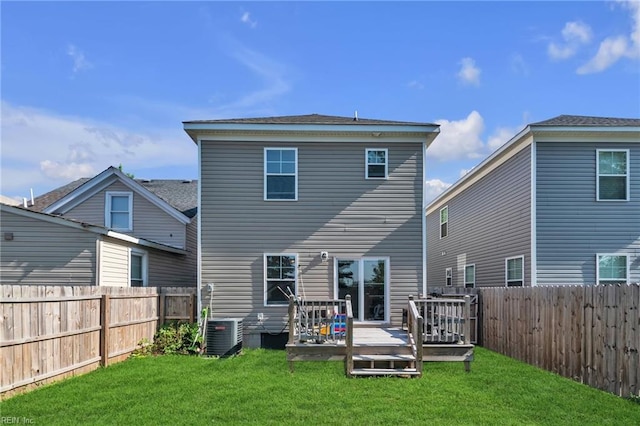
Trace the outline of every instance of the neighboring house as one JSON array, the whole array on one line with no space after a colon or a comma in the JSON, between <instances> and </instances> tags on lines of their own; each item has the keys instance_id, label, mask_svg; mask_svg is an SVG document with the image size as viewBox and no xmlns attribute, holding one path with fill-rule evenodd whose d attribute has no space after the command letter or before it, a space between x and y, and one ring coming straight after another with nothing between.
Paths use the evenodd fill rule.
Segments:
<instances>
[{"instance_id":1,"label":"neighboring house","mask_svg":"<svg viewBox=\"0 0 640 426\"><path fill-rule=\"evenodd\" d=\"M150 180L132 179L116 168L110 167L91 179L82 178L36 198L31 210L53 215L107 229L120 235L130 236L134 240L144 240L166 248L171 255L156 259L154 252L141 248L135 249L131 246L128 255L120 258L129 265L129 274L136 279L123 279L119 285L194 286L197 273L197 182L176 180ZM101 281L99 276L91 282L100 285ZM43 242L47 237L44 228L41 232ZM64 244L70 244L71 240L63 239ZM3 265L3 282L5 269Z\"/></svg>"},{"instance_id":2,"label":"neighboring house","mask_svg":"<svg viewBox=\"0 0 640 426\"><path fill-rule=\"evenodd\" d=\"M183 262L187 255L186 250L127 235L107 228L0 203L0 245L0 284L9 284L131 286L162 285L179 285L184 281L176 276L172 265Z\"/></svg>"},{"instance_id":3,"label":"neighboring house","mask_svg":"<svg viewBox=\"0 0 640 426\"><path fill-rule=\"evenodd\" d=\"M352 296L355 319L360 322L400 324L409 295L424 292L425 278L424 162L426 149L440 130L435 124L361 119L312 114L295 116L184 122L184 129L199 147L199 249L199 282L202 288L200 304L212 305L212 316L244 318L245 344L258 347L267 333L279 333L287 329L287 289L306 299L344 299L348 293Z\"/></svg>"},{"instance_id":4,"label":"neighboring house","mask_svg":"<svg viewBox=\"0 0 640 426\"><path fill-rule=\"evenodd\" d=\"M557 284L631 283L640 281L640 119L606 118L562 115L549 120L531 124L434 200L427 208L428 287L454 286L462 287L552 285Z\"/></svg>"}]
</instances>

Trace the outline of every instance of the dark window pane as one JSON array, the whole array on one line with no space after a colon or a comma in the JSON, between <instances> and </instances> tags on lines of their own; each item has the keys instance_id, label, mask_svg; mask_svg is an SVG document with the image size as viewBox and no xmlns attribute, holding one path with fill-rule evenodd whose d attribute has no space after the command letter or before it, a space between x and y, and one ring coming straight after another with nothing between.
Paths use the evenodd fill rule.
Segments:
<instances>
[{"instance_id":1,"label":"dark window pane","mask_svg":"<svg viewBox=\"0 0 640 426\"><path fill-rule=\"evenodd\" d=\"M624 176L619 177L615 176L601 176L599 179L599 200L626 200L626 177Z\"/></svg>"},{"instance_id":2,"label":"dark window pane","mask_svg":"<svg viewBox=\"0 0 640 426\"><path fill-rule=\"evenodd\" d=\"M295 294L296 290L294 281L284 280L278 281L267 281L267 304L286 304L288 301L287 294L289 294L287 287Z\"/></svg>"},{"instance_id":3,"label":"dark window pane","mask_svg":"<svg viewBox=\"0 0 640 426\"><path fill-rule=\"evenodd\" d=\"M385 166L383 165L369 165L368 168L368 177L385 177Z\"/></svg>"},{"instance_id":4,"label":"dark window pane","mask_svg":"<svg viewBox=\"0 0 640 426\"><path fill-rule=\"evenodd\" d=\"M448 226L446 222L442 224L441 225L441 237L446 237L448 232Z\"/></svg>"},{"instance_id":5,"label":"dark window pane","mask_svg":"<svg viewBox=\"0 0 640 426\"><path fill-rule=\"evenodd\" d=\"M295 199L295 176L267 176L267 199Z\"/></svg>"}]
</instances>

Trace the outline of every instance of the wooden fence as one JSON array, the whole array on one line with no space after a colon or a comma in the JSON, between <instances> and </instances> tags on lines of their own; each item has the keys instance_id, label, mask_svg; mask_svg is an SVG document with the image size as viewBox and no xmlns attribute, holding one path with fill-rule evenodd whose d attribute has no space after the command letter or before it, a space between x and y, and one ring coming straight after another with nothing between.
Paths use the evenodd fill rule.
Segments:
<instances>
[{"instance_id":1,"label":"wooden fence","mask_svg":"<svg viewBox=\"0 0 640 426\"><path fill-rule=\"evenodd\" d=\"M41 384L60 379L71 375L82 374L103 366L126 359L142 339L152 339L158 326L169 320L181 320L193 322L196 317L195 288L128 288L108 287L1 285L0 290L0 393L4 396Z\"/></svg>"},{"instance_id":2,"label":"wooden fence","mask_svg":"<svg viewBox=\"0 0 640 426\"><path fill-rule=\"evenodd\" d=\"M640 395L640 284L629 285L536 287L530 288L481 288L483 344L487 348L599 389L621 396Z\"/></svg>"}]
</instances>

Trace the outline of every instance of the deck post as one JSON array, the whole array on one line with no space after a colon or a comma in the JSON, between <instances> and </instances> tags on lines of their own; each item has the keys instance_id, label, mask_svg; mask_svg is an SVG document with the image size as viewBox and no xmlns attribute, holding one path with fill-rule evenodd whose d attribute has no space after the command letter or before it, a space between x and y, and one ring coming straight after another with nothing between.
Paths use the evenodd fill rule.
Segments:
<instances>
[{"instance_id":1,"label":"deck post","mask_svg":"<svg viewBox=\"0 0 640 426\"><path fill-rule=\"evenodd\" d=\"M353 330L354 332L353 323L353 315L350 295L346 295L345 299L346 311L346 351L345 366L346 374L349 378L353 370Z\"/></svg>"},{"instance_id":2,"label":"deck post","mask_svg":"<svg viewBox=\"0 0 640 426\"><path fill-rule=\"evenodd\" d=\"M465 295L464 298L465 303L464 310L464 344L470 344L470 316L471 308L470 310L471 300L469 295Z\"/></svg>"},{"instance_id":3,"label":"deck post","mask_svg":"<svg viewBox=\"0 0 640 426\"><path fill-rule=\"evenodd\" d=\"M294 344L295 342L295 303L293 297L290 297L289 300L288 312L289 320L289 332L288 343L290 344Z\"/></svg>"}]
</instances>

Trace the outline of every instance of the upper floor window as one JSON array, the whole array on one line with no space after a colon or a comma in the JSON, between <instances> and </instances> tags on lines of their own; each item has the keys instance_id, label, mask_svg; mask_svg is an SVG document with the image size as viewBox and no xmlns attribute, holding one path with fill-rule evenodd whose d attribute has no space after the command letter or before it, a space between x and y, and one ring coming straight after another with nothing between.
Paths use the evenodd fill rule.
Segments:
<instances>
[{"instance_id":1,"label":"upper floor window","mask_svg":"<svg viewBox=\"0 0 640 426\"><path fill-rule=\"evenodd\" d=\"M475 286L475 264L470 264L472 265L465 265L464 274L464 284L465 288L474 288Z\"/></svg>"},{"instance_id":2,"label":"upper floor window","mask_svg":"<svg viewBox=\"0 0 640 426\"><path fill-rule=\"evenodd\" d=\"M296 273L297 265L297 256L294 254L279 254L275 255L269 254L264 255L265 269L265 305L282 305L288 303L289 289L295 296L296 292L296 283L297 277Z\"/></svg>"},{"instance_id":3,"label":"upper floor window","mask_svg":"<svg viewBox=\"0 0 640 426\"><path fill-rule=\"evenodd\" d=\"M264 200L297 200L297 148L265 148L264 153Z\"/></svg>"},{"instance_id":4,"label":"upper floor window","mask_svg":"<svg viewBox=\"0 0 640 426\"><path fill-rule=\"evenodd\" d=\"M598 254L596 267L597 271L597 284L628 284L628 259L627 255L609 254Z\"/></svg>"},{"instance_id":5,"label":"upper floor window","mask_svg":"<svg viewBox=\"0 0 640 426\"><path fill-rule=\"evenodd\" d=\"M372 179L374 178L379 179L386 179L388 176L388 149L366 149L366 179Z\"/></svg>"},{"instance_id":6,"label":"upper floor window","mask_svg":"<svg viewBox=\"0 0 640 426\"><path fill-rule=\"evenodd\" d=\"M517 286L524 286L524 256L519 256L505 259L506 279L506 287Z\"/></svg>"},{"instance_id":7,"label":"upper floor window","mask_svg":"<svg viewBox=\"0 0 640 426\"><path fill-rule=\"evenodd\" d=\"M448 206L444 206L440 211L440 238L445 238L448 234Z\"/></svg>"},{"instance_id":8,"label":"upper floor window","mask_svg":"<svg viewBox=\"0 0 640 426\"><path fill-rule=\"evenodd\" d=\"M114 192L110 191L106 193L105 212L105 226L119 231L132 231L133 227L133 220L132 216L133 204L133 194L130 192Z\"/></svg>"},{"instance_id":9,"label":"upper floor window","mask_svg":"<svg viewBox=\"0 0 640 426\"><path fill-rule=\"evenodd\" d=\"M629 200L629 150L597 150L597 179L596 183L597 191L597 201L603 201L618 200L625 201Z\"/></svg>"},{"instance_id":10,"label":"upper floor window","mask_svg":"<svg viewBox=\"0 0 640 426\"><path fill-rule=\"evenodd\" d=\"M147 287L147 257L145 251L133 250L133 248L130 252L130 283L131 287Z\"/></svg>"},{"instance_id":11,"label":"upper floor window","mask_svg":"<svg viewBox=\"0 0 640 426\"><path fill-rule=\"evenodd\" d=\"M446 286L452 286L452 268L446 268L445 273Z\"/></svg>"}]
</instances>

